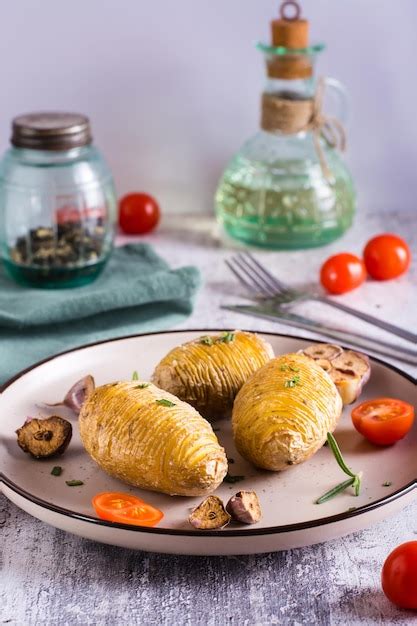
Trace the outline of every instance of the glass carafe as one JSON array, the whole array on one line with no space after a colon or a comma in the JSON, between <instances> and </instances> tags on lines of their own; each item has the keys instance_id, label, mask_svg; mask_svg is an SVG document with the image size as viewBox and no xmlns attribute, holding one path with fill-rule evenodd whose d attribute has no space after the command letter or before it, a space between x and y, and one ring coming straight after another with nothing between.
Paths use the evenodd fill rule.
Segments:
<instances>
[{"instance_id":1,"label":"glass carafe","mask_svg":"<svg viewBox=\"0 0 417 626\"><path fill-rule=\"evenodd\" d=\"M356 199L352 179L339 151L321 136L308 129L291 134L261 130L245 143L226 168L216 194L216 211L219 220L228 235L248 244L275 249L298 249L321 246L338 238L351 226L355 211ZM325 48L322 44L297 51L258 44L265 55L269 76L265 93L297 101L312 100L316 95L317 83L312 71L317 55ZM303 74L303 63L306 68L306 78L296 79L274 78L270 67L280 63L278 75L285 75L285 63L299 63L298 73ZM345 92L338 81L325 79L327 87L339 95L341 122L345 115L346 105Z\"/></svg>"}]
</instances>

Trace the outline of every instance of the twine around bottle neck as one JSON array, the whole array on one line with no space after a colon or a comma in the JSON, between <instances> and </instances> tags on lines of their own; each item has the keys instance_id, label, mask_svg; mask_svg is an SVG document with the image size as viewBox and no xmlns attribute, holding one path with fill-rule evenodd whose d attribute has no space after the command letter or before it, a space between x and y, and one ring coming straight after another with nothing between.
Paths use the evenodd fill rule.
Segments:
<instances>
[{"instance_id":1,"label":"twine around bottle neck","mask_svg":"<svg viewBox=\"0 0 417 626\"><path fill-rule=\"evenodd\" d=\"M323 112L323 103L325 88L325 79L319 79L315 95L311 98L292 98L284 93L264 93L262 97L262 113L261 128L267 132L286 135L296 134L302 132L312 132L315 147L323 173L327 180L332 180L332 173L329 167L321 139L323 139L329 147L342 151L346 150L346 133L343 125L336 117L326 116Z\"/></svg>"}]
</instances>

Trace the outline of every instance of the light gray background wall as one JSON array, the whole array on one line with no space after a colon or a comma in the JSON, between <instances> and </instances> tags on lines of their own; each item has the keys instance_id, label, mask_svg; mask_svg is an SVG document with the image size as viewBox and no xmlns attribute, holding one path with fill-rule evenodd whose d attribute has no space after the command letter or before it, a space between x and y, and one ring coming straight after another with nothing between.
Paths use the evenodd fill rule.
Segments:
<instances>
[{"instance_id":1,"label":"light gray background wall","mask_svg":"<svg viewBox=\"0 0 417 626\"><path fill-rule=\"evenodd\" d=\"M1 3L0 38L2 81L0 138L2 147L7 146L10 119L18 113L39 109L72 109L90 114L97 140L111 164L120 194L134 189L146 189L160 198L166 211L210 210L217 180L230 155L258 128L259 96L265 75L260 55L254 48L255 41L269 37L268 22L277 12L278 0L70 0L10 0ZM417 0L304 0L304 13L312 19L313 40L325 40L329 46L319 65L320 72L340 78L349 88L352 109L349 127L349 159L357 181L361 208L374 210L411 209L417 205L417 81L416 61L417 27Z\"/></svg>"}]
</instances>

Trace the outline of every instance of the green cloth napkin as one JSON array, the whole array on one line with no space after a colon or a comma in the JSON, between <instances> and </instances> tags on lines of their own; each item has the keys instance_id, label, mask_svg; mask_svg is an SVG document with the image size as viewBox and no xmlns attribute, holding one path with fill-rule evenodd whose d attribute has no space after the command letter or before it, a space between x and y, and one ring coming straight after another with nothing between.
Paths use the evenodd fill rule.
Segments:
<instances>
[{"instance_id":1,"label":"green cloth napkin","mask_svg":"<svg viewBox=\"0 0 417 626\"><path fill-rule=\"evenodd\" d=\"M116 249L101 276L93 284L75 289L49 290L24 288L11 281L5 273L4 268L0 267L0 383L4 382L18 371L45 357L83 344L119 336L164 329L179 323L192 312L194 296L200 284L200 276L197 268L189 267L173 270L146 244L131 244Z\"/></svg>"}]
</instances>

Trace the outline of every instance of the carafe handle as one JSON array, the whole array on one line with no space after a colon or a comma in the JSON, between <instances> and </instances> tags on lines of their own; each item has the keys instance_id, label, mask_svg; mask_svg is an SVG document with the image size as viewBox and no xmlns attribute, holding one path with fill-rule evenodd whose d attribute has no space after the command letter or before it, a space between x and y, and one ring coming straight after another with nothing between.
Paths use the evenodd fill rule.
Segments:
<instances>
[{"instance_id":1,"label":"carafe handle","mask_svg":"<svg viewBox=\"0 0 417 626\"><path fill-rule=\"evenodd\" d=\"M345 87L341 82L336 79L329 77L325 77L324 80L327 92L328 91L336 94L336 98L338 106L336 112L333 116L338 118L339 121L343 124L347 121L349 108L348 103L348 98L347 91Z\"/></svg>"}]
</instances>

